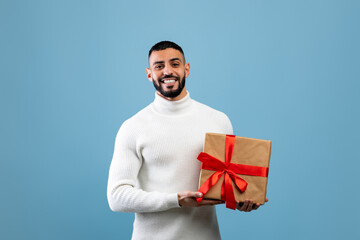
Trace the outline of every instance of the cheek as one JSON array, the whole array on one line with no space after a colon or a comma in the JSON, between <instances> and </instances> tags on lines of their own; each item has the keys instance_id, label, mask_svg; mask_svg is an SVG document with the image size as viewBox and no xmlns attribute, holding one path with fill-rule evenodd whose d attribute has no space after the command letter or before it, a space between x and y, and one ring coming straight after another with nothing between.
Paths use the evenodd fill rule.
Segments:
<instances>
[{"instance_id":1,"label":"cheek","mask_svg":"<svg viewBox=\"0 0 360 240\"><path fill-rule=\"evenodd\" d=\"M157 81L158 78L156 74L151 74L150 78L151 76L151 80L152 79Z\"/></svg>"},{"instance_id":2,"label":"cheek","mask_svg":"<svg viewBox=\"0 0 360 240\"><path fill-rule=\"evenodd\" d=\"M156 80L157 80L161 77L161 73L157 72L158 73L154 73L152 77Z\"/></svg>"},{"instance_id":3,"label":"cheek","mask_svg":"<svg viewBox=\"0 0 360 240\"><path fill-rule=\"evenodd\" d=\"M183 70L179 70L175 71L176 76L182 77L184 73Z\"/></svg>"}]
</instances>

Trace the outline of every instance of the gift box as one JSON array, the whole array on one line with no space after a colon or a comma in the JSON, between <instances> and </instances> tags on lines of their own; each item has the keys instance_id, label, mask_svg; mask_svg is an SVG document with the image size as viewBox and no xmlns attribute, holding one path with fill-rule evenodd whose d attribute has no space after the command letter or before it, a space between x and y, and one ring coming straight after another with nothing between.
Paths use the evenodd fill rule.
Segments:
<instances>
[{"instance_id":1,"label":"gift box","mask_svg":"<svg viewBox=\"0 0 360 240\"><path fill-rule=\"evenodd\" d=\"M202 198L222 200L226 202L226 208L236 209L236 202L242 202L247 199L251 200L255 203L264 204L266 197L266 191L271 148L271 141L237 136L212 133L206 133L204 148L204 152L200 153L197 159L201 161L201 168L199 184L199 192L203 192L203 197L197 199L200 204Z\"/></svg>"}]
</instances>

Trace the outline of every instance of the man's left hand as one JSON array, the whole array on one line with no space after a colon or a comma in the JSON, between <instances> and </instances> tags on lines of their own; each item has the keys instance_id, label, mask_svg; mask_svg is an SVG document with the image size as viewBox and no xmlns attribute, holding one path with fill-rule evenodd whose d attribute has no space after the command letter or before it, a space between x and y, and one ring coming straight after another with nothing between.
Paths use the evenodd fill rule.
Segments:
<instances>
[{"instance_id":1,"label":"man's left hand","mask_svg":"<svg viewBox=\"0 0 360 240\"><path fill-rule=\"evenodd\" d=\"M240 211L249 212L253 210L257 210L260 206L260 204L258 203L254 204L252 200L245 200L244 203L237 203L237 209ZM265 202L268 202L268 198L266 198Z\"/></svg>"}]
</instances>

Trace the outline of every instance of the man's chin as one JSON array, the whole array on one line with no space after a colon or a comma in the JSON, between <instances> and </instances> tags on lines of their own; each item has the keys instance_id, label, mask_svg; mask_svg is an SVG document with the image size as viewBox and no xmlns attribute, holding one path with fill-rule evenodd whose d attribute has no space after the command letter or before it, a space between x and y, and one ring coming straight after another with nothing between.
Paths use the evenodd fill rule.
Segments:
<instances>
[{"instance_id":1,"label":"man's chin","mask_svg":"<svg viewBox=\"0 0 360 240\"><path fill-rule=\"evenodd\" d=\"M161 92L159 93L165 97L170 98L174 98L178 96L179 94L180 96L181 91L178 90L180 89L174 89L176 90L171 89L173 90L167 90L159 91Z\"/></svg>"},{"instance_id":2,"label":"man's chin","mask_svg":"<svg viewBox=\"0 0 360 240\"><path fill-rule=\"evenodd\" d=\"M185 79L184 77L182 82L181 82L177 80L173 86L171 87L167 87L162 81L158 81L156 84L156 82L153 78L153 84L155 88L163 97L168 98L175 98L180 95L182 91L185 86Z\"/></svg>"}]
</instances>

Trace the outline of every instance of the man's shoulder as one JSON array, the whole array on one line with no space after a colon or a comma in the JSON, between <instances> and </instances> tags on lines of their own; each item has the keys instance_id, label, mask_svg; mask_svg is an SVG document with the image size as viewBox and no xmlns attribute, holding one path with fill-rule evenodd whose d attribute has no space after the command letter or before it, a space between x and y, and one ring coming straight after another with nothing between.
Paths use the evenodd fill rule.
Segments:
<instances>
[{"instance_id":1,"label":"man's shoulder","mask_svg":"<svg viewBox=\"0 0 360 240\"><path fill-rule=\"evenodd\" d=\"M233 131L231 122L228 116L223 112L215 109L209 106L194 100L194 102L197 106L198 112L203 120L204 122L208 122L209 123L216 127L217 131L216 132L228 134L233 134Z\"/></svg>"},{"instance_id":2,"label":"man's shoulder","mask_svg":"<svg viewBox=\"0 0 360 240\"><path fill-rule=\"evenodd\" d=\"M202 103L195 100L193 100L199 110L206 114L208 114L220 117L221 118L228 118L226 114L223 112L213 108L207 105Z\"/></svg>"},{"instance_id":3,"label":"man's shoulder","mask_svg":"<svg viewBox=\"0 0 360 240\"><path fill-rule=\"evenodd\" d=\"M129 118L124 121L123 125L130 126L134 126L139 127L139 124L146 122L147 119L149 119L149 117L151 109L151 104L148 105L139 111Z\"/></svg>"}]
</instances>

